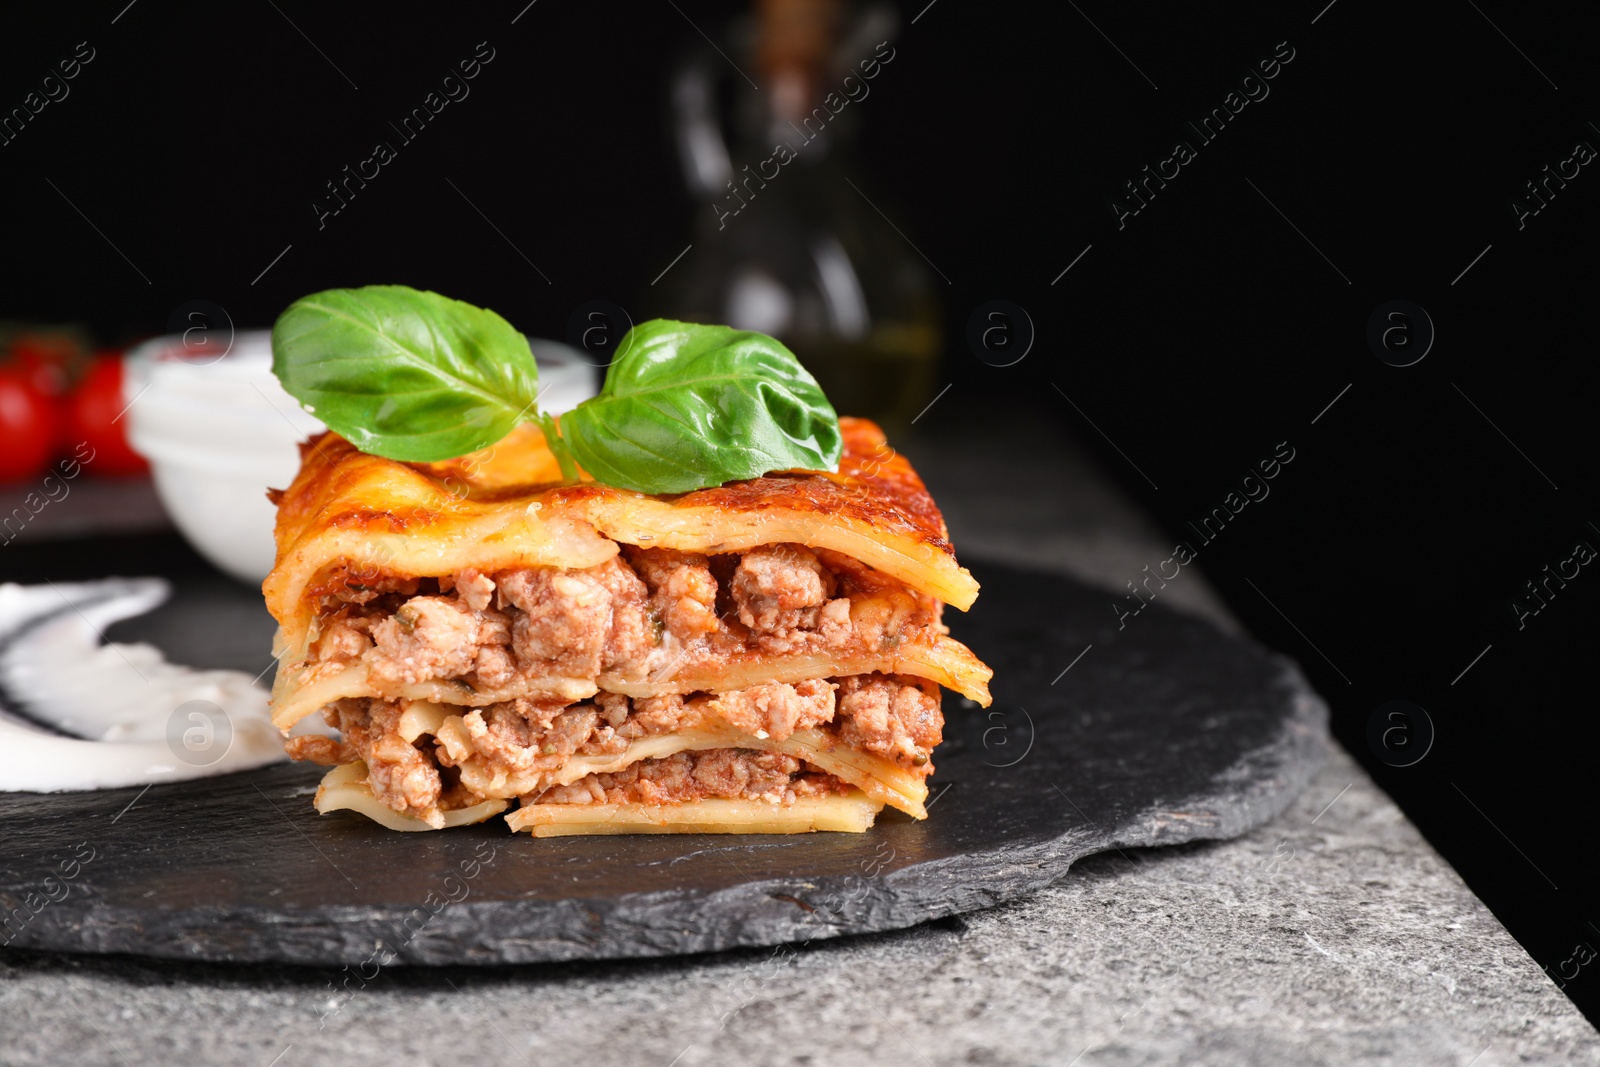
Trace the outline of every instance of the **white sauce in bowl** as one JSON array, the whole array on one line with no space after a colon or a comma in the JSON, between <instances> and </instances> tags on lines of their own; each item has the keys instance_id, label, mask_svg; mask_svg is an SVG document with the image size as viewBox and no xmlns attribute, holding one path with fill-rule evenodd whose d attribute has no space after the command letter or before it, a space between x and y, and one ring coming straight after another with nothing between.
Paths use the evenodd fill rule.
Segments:
<instances>
[{"instance_id":1,"label":"white sauce in bowl","mask_svg":"<svg viewBox=\"0 0 1600 1067\"><path fill-rule=\"evenodd\" d=\"M167 662L160 650L148 644L100 643L106 625L149 611L167 599L171 586L158 578L110 579L78 584L0 585L0 791L42 792L112 788L197 778L259 767L287 759L279 733L268 718L268 689L243 671L199 670Z\"/></svg>"}]
</instances>

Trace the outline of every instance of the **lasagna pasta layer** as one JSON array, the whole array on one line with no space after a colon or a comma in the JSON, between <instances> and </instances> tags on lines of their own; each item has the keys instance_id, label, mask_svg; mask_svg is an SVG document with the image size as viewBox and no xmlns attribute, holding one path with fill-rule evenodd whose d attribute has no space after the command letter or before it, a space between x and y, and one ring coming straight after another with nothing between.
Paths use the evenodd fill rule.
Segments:
<instances>
[{"instance_id":1,"label":"lasagna pasta layer","mask_svg":"<svg viewBox=\"0 0 1600 1067\"><path fill-rule=\"evenodd\" d=\"M767 682L798 682L806 679L881 672L921 676L986 706L992 701L986 684L991 672L964 645L941 634L924 643L909 640L890 652L866 652L845 656L823 654L782 656L765 661L752 654L692 669L676 667L669 676L632 681L616 675L603 674L595 680L555 677L521 679L502 687L470 688L457 680L441 679L376 686L367 665L359 662L325 671L312 664L298 668L296 674L306 679L303 684L282 673L274 689L273 722L284 730L340 698L368 696L479 706L520 698L576 701L590 698L602 690L636 698L728 689L741 689Z\"/></svg>"},{"instance_id":2,"label":"lasagna pasta layer","mask_svg":"<svg viewBox=\"0 0 1600 1067\"><path fill-rule=\"evenodd\" d=\"M853 790L834 795L799 798L787 805L770 804L760 800L705 798L668 805L629 803L589 805L536 805L517 809L506 819L513 830L525 830L538 837L608 834L659 833L750 833L779 834L818 831L861 832L871 828L882 805ZM394 812L374 797L366 782L367 768L360 761L330 770L316 793L315 806L321 815L340 810L353 811L396 831L416 831L434 829L419 818ZM506 801L487 801L473 807L450 812L445 818L447 828L484 821L505 810Z\"/></svg>"}]
</instances>

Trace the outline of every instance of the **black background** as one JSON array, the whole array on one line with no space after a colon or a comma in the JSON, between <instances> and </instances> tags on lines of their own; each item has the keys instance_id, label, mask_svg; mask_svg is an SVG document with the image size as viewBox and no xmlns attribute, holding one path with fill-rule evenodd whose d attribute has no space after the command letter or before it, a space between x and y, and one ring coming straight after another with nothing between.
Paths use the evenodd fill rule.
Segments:
<instances>
[{"instance_id":1,"label":"black background","mask_svg":"<svg viewBox=\"0 0 1600 1067\"><path fill-rule=\"evenodd\" d=\"M1005 419L1019 404L1039 405L1099 458L1197 559L1251 631L1298 658L1333 706L1336 732L1542 965L1556 972L1581 941L1600 945L1593 852L1593 623L1600 571L1589 565L1520 626L1511 600L1585 541L1599 549L1591 331L1600 171L1587 165L1521 227L1508 202L1583 141L1600 148L1591 20L1577 4L1540 10L1496 1L1387 6L1370 0L1159 9L1106 3L1022 6L915 0L903 6L895 58L858 108L873 199L945 277L947 395L926 414L927 429ZM741 9L734 3L581 4L566 0L469 5L248 3L233 7L114 2L0 14L0 107L8 111L83 40L96 51L64 100L46 107L0 155L4 277L0 318L88 322L108 342L159 331L185 300L212 300L241 327L265 327L289 301L314 289L386 281L430 288L497 310L531 334L561 337L576 306L600 298L653 314L648 284L688 242L698 205L684 195L663 112L668 67ZM496 50L466 99L452 106L321 231L311 202L482 40ZM1365 340L1369 315L1396 297L1425 307L1438 335L1425 360L1403 369L1382 362ZM1025 307L1038 334L1025 360L989 367L963 343L969 314L991 298ZM1394 698L1423 706L1438 735L1415 766L1386 767L1366 742L1370 716ZM1185 131L1282 41L1295 56L1211 145ZM1208 545L1190 529L1283 441L1296 458ZM1120 228L1109 201L1183 136L1199 156ZM1591 965L1565 986L1593 1021L1600 1010L1600 979Z\"/></svg>"}]
</instances>

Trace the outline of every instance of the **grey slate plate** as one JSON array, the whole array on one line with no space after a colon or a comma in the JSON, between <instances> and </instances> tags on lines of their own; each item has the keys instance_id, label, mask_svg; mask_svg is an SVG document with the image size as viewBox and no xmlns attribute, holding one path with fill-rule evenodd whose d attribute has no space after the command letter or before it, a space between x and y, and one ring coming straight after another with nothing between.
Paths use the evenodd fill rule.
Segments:
<instances>
[{"instance_id":1,"label":"grey slate plate","mask_svg":"<svg viewBox=\"0 0 1600 1067\"><path fill-rule=\"evenodd\" d=\"M919 823L887 808L869 834L721 837L698 835L533 839L496 823L439 833L393 833L348 812L318 817L310 803L321 769L286 765L190 783L93 793L0 795L0 944L75 952L127 952L167 958L353 965L503 963L678 954L895 929L1008 900L1061 877L1076 859L1098 851L1235 836L1280 812L1322 761L1327 711L1291 662L1192 619L1151 606L1118 631L1109 595L1061 577L991 565L973 567L984 589L971 614L947 613L953 632L995 669L995 705L987 711L946 694L946 744L937 751L930 819ZM120 624L112 637L155 639L175 661L217 666L218 652L182 647L204 639L195 621L209 616L248 666L260 653L253 629L271 633L253 593L217 580L180 582L174 601L146 619Z\"/></svg>"}]
</instances>

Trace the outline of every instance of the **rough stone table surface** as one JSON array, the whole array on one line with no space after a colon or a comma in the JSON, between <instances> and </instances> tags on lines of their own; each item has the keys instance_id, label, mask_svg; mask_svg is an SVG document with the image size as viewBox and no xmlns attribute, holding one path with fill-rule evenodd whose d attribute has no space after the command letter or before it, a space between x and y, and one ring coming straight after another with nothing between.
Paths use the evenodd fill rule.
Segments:
<instances>
[{"instance_id":1,"label":"rough stone table surface","mask_svg":"<svg viewBox=\"0 0 1600 1067\"><path fill-rule=\"evenodd\" d=\"M1281 817L1236 841L1098 855L1025 901L893 934L680 959L499 968L391 968L362 977L315 968L197 965L0 952L0 1064L239 1063L275 1067L309 1064L544 1063L697 1065L717 1063L904 1064L1295 1064L1392 1063L1495 1067L1513 1063L1600 1063L1597 1033L1350 757L1338 752ZM1053 441L1049 428L1019 422L979 441L951 437L906 448L947 511L956 545L973 554L1063 569L1115 589L1162 547L1153 533L1079 456ZM1197 575L1168 599L1231 625ZM996 462L1028 455L1027 470Z\"/></svg>"}]
</instances>

